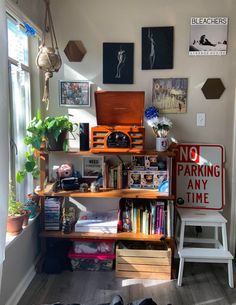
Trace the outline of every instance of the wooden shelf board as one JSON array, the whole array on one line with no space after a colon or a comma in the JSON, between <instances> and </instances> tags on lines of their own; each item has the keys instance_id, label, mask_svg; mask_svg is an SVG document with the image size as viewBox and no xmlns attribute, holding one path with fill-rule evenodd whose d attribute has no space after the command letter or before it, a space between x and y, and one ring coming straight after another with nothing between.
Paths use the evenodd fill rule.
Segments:
<instances>
[{"instance_id":1,"label":"wooden shelf board","mask_svg":"<svg viewBox=\"0 0 236 305\"><path fill-rule=\"evenodd\" d=\"M176 198L172 195L170 195L166 193L157 192L156 190L148 189L150 190L136 189L107 189L101 190L98 192L90 192L68 191L60 191L54 192L53 189L53 184L48 184L44 190L42 191L36 191L36 193L40 196L57 196L70 197L93 198L102 198L100 197L107 198L133 198L156 199L162 199L173 200Z\"/></svg>"},{"instance_id":2,"label":"wooden shelf board","mask_svg":"<svg viewBox=\"0 0 236 305\"><path fill-rule=\"evenodd\" d=\"M84 156L90 156L99 154L104 155L109 155L111 154L116 155L120 154L123 155L127 154L125 155L156 155L160 157L174 157L176 156L175 152L171 151L168 150L163 152L159 152L154 150L147 150L139 152L136 151L132 152L128 151L131 149L123 149L123 151L119 151L118 149L110 149L110 151L105 150L107 151L101 152L102 148L98 148L96 149L100 151L92 153L91 151L85 151L75 150L66 152L62 151L41 151L42 154L46 154L50 153L75 155ZM96 143L99 144L103 144L100 142ZM139 144L135 142L134 144Z\"/></svg>"},{"instance_id":3,"label":"wooden shelf board","mask_svg":"<svg viewBox=\"0 0 236 305\"><path fill-rule=\"evenodd\" d=\"M41 231L40 236L40 237L45 238L60 238L64 239L85 238L107 239L112 240L110 239L119 240L126 240L147 241L151 241L149 242L159 241L164 236L162 235L154 234L150 235L146 235L142 233L138 233L122 232L114 234L112 233L80 233L74 232L67 234L65 234L61 231ZM167 242L172 240L171 238L167 237L165 239Z\"/></svg>"}]
</instances>

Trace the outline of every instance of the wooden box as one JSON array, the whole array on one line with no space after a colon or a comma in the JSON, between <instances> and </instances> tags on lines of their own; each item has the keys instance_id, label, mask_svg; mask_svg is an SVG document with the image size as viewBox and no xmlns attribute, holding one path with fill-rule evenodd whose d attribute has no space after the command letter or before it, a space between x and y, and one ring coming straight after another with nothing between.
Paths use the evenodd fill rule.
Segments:
<instances>
[{"instance_id":1,"label":"wooden box","mask_svg":"<svg viewBox=\"0 0 236 305\"><path fill-rule=\"evenodd\" d=\"M102 153L111 152L124 153L128 152L133 153L141 153L144 149L145 133L145 129L143 126L144 102L144 92L140 91L96 91L95 93L96 113L98 126L91 128L91 152L96 153Z\"/></svg>"},{"instance_id":2,"label":"wooden box","mask_svg":"<svg viewBox=\"0 0 236 305\"><path fill-rule=\"evenodd\" d=\"M120 277L129 278L157 279L163 279L167 280L171 279L171 249L169 248L164 249L160 250L138 249L121 249L119 245L117 245L116 252L116 276Z\"/></svg>"}]
</instances>

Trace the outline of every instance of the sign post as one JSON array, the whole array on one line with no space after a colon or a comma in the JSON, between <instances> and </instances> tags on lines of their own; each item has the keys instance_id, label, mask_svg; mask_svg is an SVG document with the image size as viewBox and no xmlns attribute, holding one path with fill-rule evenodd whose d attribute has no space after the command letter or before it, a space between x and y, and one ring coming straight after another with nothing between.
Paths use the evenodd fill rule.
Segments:
<instances>
[{"instance_id":1,"label":"sign post","mask_svg":"<svg viewBox=\"0 0 236 305\"><path fill-rule=\"evenodd\" d=\"M224 173L224 165L225 159L224 148L222 145L214 144L179 144L178 149L176 167L176 184L177 206L183 208L207 209L212 210L223 210L225 199L225 193L224 184L225 180Z\"/></svg>"}]
</instances>

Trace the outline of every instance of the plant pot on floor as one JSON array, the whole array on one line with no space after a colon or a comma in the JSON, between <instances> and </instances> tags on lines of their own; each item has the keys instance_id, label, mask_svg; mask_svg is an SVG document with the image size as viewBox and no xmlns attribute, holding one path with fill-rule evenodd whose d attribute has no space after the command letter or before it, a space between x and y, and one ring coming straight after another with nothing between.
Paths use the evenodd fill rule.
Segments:
<instances>
[{"instance_id":1,"label":"plant pot on floor","mask_svg":"<svg viewBox=\"0 0 236 305\"><path fill-rule=\"evenodd\" d=\"M25 218L25 213L21 214L23 215L9 216L8 215L7 224L7 232L11 234L12 235L18 235L22 230L23 223Z\"/></svg>"},{"instance_id":2,"label":"plant pot on floor","mask_svg":"<svg viewBox=\"0 0 236 305\"><path fill-rule=\"evenodd\" d=\"M58 136L58 140L56 142L56 140L52 133L48 132L47 135L47 140L48 138L47 145L47 149L51 151L63 151L63 147L64 143L66 140L68 132L66 131L62 131L62 133Z\"/></svg>"}]
</instances>

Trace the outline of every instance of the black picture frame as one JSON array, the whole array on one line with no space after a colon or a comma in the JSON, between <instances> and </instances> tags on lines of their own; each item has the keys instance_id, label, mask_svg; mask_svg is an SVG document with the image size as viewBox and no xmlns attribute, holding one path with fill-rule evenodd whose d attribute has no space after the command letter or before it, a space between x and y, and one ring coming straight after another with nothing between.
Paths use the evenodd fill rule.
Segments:
<instances>
[{"instance_id":1,"label":"black picture frame","mask_svg":"<svg viewBox=\"0 0 236 305\"><path fill-rule=\"evenodd\" d=\"M76 107L81 108L86 107L90 107L90 82L88 81L80 81L75 80L71 81L65 81L61 80L60 82L59 80L59 95L60 97L59 101L59 105L63 107Z\"/></svg>"},{"instance_id":2,"label":"black picture frame","mask_svg":"<svg viewBox=\"0 0 236 305\"><path fill-rule=\"evenodd\" d=\"M110 43L104 42L103 45L103 84L133 84L133 80L134 58L134 43Z\"/></svg>"},{"instance_id":3,"label":"black picture frame","mask_svg":"<svg viewBox=\"0 0 236 305\"><path fill-rule=\"evenodd\" d=\"M142 30L142 70L165 69L173 69L173 48L174 26L169 26L167 27L143 27Z\"/></svg>"}]
</instances>

